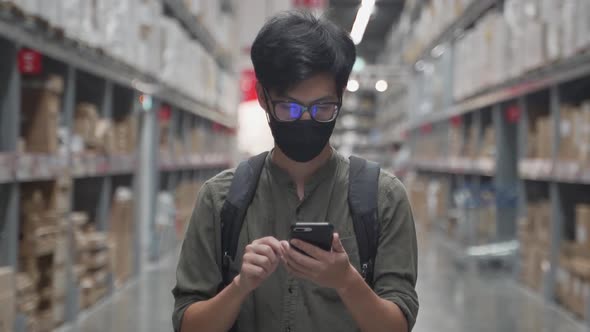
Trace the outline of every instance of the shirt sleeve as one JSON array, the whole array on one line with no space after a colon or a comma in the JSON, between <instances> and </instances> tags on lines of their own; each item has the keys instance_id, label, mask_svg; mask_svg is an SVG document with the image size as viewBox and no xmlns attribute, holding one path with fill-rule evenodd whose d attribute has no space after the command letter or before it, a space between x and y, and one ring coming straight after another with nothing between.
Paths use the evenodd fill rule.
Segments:
<instances>
[{"instance_id":1,"label":"shirt sleeve","mask_svg":"<svg viewBox=\"0 0 590 332\"><path fill-rule=\"evenodd\" d=\"M174 331L179 332L184 313L189 306L196 302L210 299L215 296L219 285L222 279L218 256L218 238L220 233L210 187L206 182L199 193L195 208L192 214L182 246L176 274L176 285L172 291L175 301L172 320Z\"/></svg>"},{"instance_id":2,"label":"shirt sleeve","mask_svg":"<svg viewBox=\"0 0 590 332\"><path fill-rule=\"evenodd\" d=\"M415 289L417 277L417 243L415 226L410 204L404 186L397 178L385 173L382 177L379 198L379 213L381 225L381 230L377 255L375 264L374 289L377 295L396 304L404 314L407 320L410 332L413 328L417 317L419 305L417 294Z\"/></svg>"}]
</instances>

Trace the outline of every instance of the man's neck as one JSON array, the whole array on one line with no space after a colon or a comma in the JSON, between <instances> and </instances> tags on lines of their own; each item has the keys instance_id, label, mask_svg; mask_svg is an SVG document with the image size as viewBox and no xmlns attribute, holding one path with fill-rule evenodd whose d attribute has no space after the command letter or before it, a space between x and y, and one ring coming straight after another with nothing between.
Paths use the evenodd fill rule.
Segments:
<instances>
[{"instance_id":1,"label":"man's neck","mask_svg":"<svg viewBox=\"0 0 590 332\"><path fill-rule=\"evenodd\" d=\"M327 162L331 157L333 152L332 147L328 144L317 157L308 162L296 162L288 158L279 148L275 148L272 153L272 161L279 167L287 172L293 180L297 186L303 186L306 180Z\"/></svg>"}]
</instances>

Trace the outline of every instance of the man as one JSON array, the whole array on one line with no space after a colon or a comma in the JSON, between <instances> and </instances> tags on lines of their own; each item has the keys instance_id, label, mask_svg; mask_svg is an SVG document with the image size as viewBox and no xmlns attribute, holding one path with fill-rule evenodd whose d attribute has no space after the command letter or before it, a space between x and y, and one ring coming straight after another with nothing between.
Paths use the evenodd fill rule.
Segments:
<instances>
[{"instance_id":1,"label":"man","mask_svg":"<svg viewBox=\"0 0 590 332\"><path fill-rule=\"evenodd\" d=\"M265 161L252 202L249 206L239 238L237 254L229 269L235 276L226 288L218 292L221 281L220 212L228 193L235 170L225 171L205 183L201 190L187 232L178 266L173 319L175 331L228 331L236 322L238 331L274 332L279 331L411 331L419 308L415 288L417 269L416 235L410 206L403 185L393 176L382 171L378 182L378 221L381 228L372 289L359 274L359 254L347 198L349 162L330 147L329 142L356 54L355 47L348 34L331 23L301 12L288 12L276 16L265 24L252 46L251 56L258 81L257 90L260 104L265 110L276 145ZM291 223L328 221L334 225L335 232L331 252L324 251L309 244L288 242ZM294 250L291 243L306 252L306 256Z\"/></svg>"}]
</instances>

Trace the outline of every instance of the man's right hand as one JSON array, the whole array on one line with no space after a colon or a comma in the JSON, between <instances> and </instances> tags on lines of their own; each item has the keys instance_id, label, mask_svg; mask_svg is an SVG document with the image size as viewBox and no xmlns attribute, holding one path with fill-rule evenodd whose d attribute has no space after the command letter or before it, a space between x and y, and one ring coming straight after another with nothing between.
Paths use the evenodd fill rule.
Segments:
<instances>
[{"instance_id":1,"label":"man's right hand","mask_svg":"<svg viewBox=\"0 0 590 332\"><path fill-rule=\"evenodd\" d=\"M273 237L265 237L254 241L245 248L240 274L234 278L233 282L243 292L248 293L255 289L275 271L280 262L280 259L283 255L283 249L278 240Z\"/></svg>"}]
</instances>

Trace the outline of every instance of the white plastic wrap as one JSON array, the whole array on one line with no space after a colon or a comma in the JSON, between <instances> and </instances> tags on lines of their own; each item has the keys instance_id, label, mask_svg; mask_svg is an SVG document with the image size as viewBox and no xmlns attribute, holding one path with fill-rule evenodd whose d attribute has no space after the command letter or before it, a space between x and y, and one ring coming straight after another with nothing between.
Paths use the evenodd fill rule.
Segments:
<instances>
[{"instance_id":1,"label":"white plastic wrap","mask_svg":"<svg viewBox=\"0 0 590 332\"><path fill-rule=\"evenodd\" d=\"M563 37L562 48L563 46L562 52L564 57L569 57L575 54L577 49L576 44L576 20L577 0L562 0L562 39Z\"/></svg>"},{"instance_id":2,"label":"white plastic wrap","mask_svg":"<svg viewBox=\"0 0 590 332\"><path fill-rule=\"evenodd\" d=\"M48 22L51 26L59 28L64 28L62 27L63 21L61 11L60 0L42 0L38 2L39 15Z\"/></svg>"},{"instance_id":3,"label":"white plastic wrap","mask_svg":"<svg viewBox=\"0 0 590 332\"><path fill-rule=\"evenodd\" d=\"M83 1L79 1L80 31L79 30L80 35L79 38L86 43L92 47L99 47L100 43L102 39L102 33L99 24L99 19L98 2L95 0L90 1L86 0L81 0Z\"/></svg>"},{"instance_id":4,"label":"white plastic wrap","mask_svg":"<svg viewBox=\"0 0 590 332\"><path fill-rule=\"evenodd\" d=\"M16 5L28 15L35 16L39 14L39 4L40 0L17 0L13 1Z\"/></svg>"},{"instance_id":5,"label":"white plastic wrap","mask_svg":"<svg viewBox=\"0 0 590 332\"><path fill-rule=\"evenodd\" d=\"M81 39L80 28L81 20L82 18L80 14L81 12L81 0L59 0L60 7L60 11L62 16L62 26L64 30L66 37L72 39Z\"/></svg>"}]
</instances>

